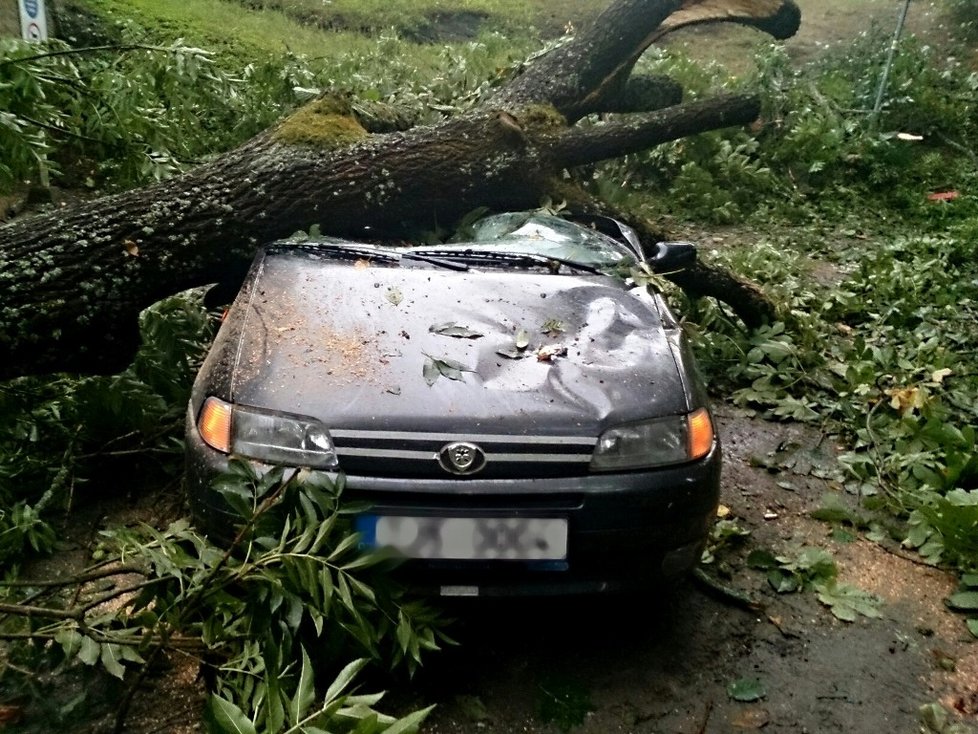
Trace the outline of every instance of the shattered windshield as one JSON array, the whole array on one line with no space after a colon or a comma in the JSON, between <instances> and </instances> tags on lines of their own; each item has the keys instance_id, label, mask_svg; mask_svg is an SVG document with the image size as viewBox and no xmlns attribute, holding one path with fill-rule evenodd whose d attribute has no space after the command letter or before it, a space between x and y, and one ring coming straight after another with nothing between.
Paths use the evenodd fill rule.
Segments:
<instances>
[{"instance_id":1,"label":"shattered windshield","mask_svg":"<svg viewBox=\"0 0 978 734\"><path fill-rule=\"evenodd\" d=\"M628 247L599 232L553 215L529 212L520 212L490 216L478 221L466 232L464 241L433 248L424 248L425 252L449 253L468 250L482 252L526 254L601 268L607 268L634 262L635 257Z\"/></svg>"}]
</instances>

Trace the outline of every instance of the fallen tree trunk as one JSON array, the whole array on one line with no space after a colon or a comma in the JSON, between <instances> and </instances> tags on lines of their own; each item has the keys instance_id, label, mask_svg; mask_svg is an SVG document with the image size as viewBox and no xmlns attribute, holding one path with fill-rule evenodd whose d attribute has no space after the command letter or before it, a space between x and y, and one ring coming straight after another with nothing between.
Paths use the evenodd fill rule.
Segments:
<instances>
[{"instance_id":1,"label":"fallen tree trunk","mask_svg":"<svg viewBox=\"0 0 978 734\"><path fill-rule=\"evenodd\" d=\"M669 82L629 77L641 53L664 32L684 25L725 20L749 24L783 38L794 33L800 16L793 0L619 0L599 17L590 30L545 55L488 100L467 113L437 125L371 135L345 106L331 98L318 100L246 144L182 176L158 184L16 222L0 230L0 349L7 357L0 365L0 378L57 371L112 372L127 366L138 343L138 311L164 296L192 287L226 279L263 243L318 224L323 234L404 240L416 232L451 223L479 205L498 210L534 208L545 197L588 200L582 192L570 188L565 176L567 168L623 155L688 135L755 120L760 102L752 95L731 95L653 110L649 108L676 101L678 89ZM715 289L737 287L734 280L717 287L707 276L682 273L690 290L717 296ZM596 125L574 126L585 114L624 110L628 112ZM756 298L740 310L748 322L763 318L764 300ZM743 293L727 301L744 305Z\"/></svg>"}]
</instances>

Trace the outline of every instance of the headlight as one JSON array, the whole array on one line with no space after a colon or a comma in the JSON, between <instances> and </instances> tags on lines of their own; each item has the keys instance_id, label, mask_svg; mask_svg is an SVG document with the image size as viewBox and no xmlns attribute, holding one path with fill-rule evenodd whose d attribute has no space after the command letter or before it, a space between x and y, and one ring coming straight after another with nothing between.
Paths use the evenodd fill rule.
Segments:
<instances>
[{"instance_id":1,"label":"headlight","mask_svg":"<svg viewBox=\"0 0 978 734\"><path fill-rule=\"evenodd\" d=\"M332 441L327 428L315 419L266 411L255 408L230 404L210 396L204 403L197 422L198 429L204 442L222 453L233 453L267 463L326 469L337 468L337 459Z\"/></svg>"},{"instance_id":2,"label":"headlight","mask_svg":"<svg viewBox=\"0 0 978 734\"><path fill-rule=\"evenodd\" d=\"M701 458L710 452L714 442L714 431L709 413L704 407L687 415L670 417L621 426L607 430L601 435L595 448L590 466L592 471L629 470L691 461Z\"/></svg>"}]
</instances>

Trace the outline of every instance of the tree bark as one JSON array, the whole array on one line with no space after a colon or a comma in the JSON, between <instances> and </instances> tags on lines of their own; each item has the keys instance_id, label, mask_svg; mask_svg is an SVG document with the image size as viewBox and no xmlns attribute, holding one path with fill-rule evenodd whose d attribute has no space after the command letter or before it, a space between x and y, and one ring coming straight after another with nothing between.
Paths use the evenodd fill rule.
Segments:
<instances>
[{"instance_id":1,"label":"tree bark","mask_svg":"<svg viewBox=\"0 0 978 734\"><path fill-rule=\"evenodd\" d=\"M308 140L294 135L298 115L337 115L336 109L309 107L231 152L174 179L6 225L0 231L0 354L0 378L57 371L112 372L127 366L138 344L137 313L158 299L184 289L226 279L262 244L318 223L322 232L341 237L407 239L417 232L452 223L479 205L498 210L535 208L543 198L568 191L564 173L573 166L616 157L701 131L752 122L760 106L752 95L731 95L654 110L677 99L679 90L673 82L628 77L641 53L667 30L689 24L729 20L749 24L781 37L794 32L799 16L793 0L617 0L586 32L543 56L484 103L465 114L437 125L370 135L350 114L343 120L349 135L343 140ZM625 110L630 112L596 124L574 126L585 114ZM718 295L703 273L688 275L690 289Z\"/></svg>"}]
</instances>

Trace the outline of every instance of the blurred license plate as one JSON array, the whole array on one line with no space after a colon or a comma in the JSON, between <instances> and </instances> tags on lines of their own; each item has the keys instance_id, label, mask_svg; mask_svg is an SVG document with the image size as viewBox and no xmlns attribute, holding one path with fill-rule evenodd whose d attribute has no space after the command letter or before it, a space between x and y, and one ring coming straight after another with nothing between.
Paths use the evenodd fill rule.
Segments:
<instances>
[{"instance_id":1,"label":"blurred license plate","mask_svg":"<svg viewBox=\"0 0 978 734\"><path fill-rule=\"evenodd\" d=\"M502 517L460 518L362 515L357 518L356 529L362 533L364 545L376 547L392 547L409 558L467 560L499 559L504 560L562 560L566 558L568 527L566 518L508 518Z\"/></svg>"}]
</instances>

